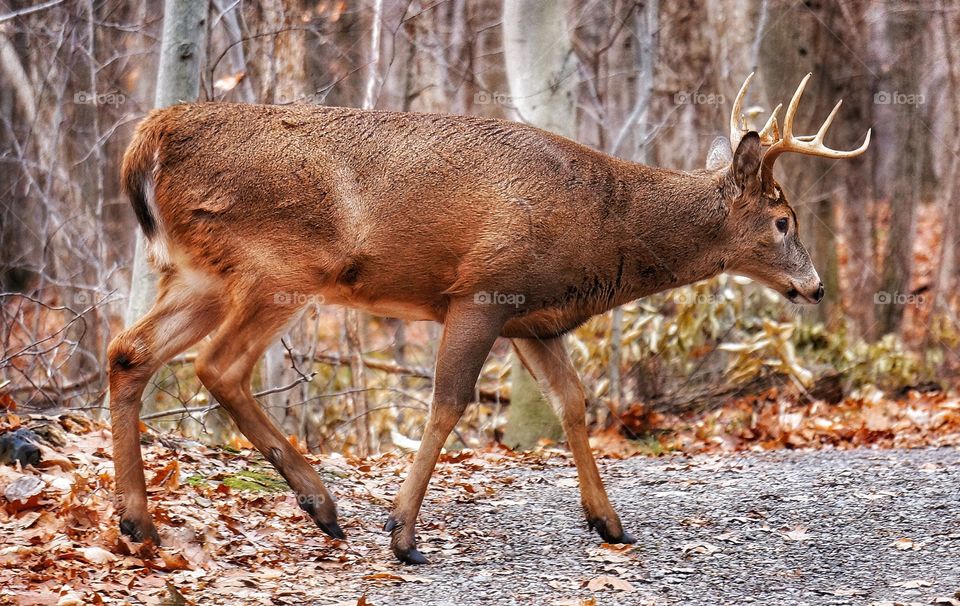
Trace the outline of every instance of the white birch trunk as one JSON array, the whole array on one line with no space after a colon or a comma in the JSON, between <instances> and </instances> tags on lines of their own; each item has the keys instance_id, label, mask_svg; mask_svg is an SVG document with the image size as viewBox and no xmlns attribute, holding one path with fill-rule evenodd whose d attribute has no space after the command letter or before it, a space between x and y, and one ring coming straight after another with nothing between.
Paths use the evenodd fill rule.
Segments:
<instances>
[{"instance_id":1,"label":"white birch trunk","mask_svg":"<svg viewBox=\"0 0 960 606\"><path fill-rule=\"evenodd\" d=\"M503 39L505 62L512 103L522 121L570 138L576 137L575 77L577 64L566 18L566 3L553 1L503 0ZM503 440L510 448L527 449L535 447L540 439L560 440L563 434L559 419L539 391L537 386L515 355L511 371L511 403Z\"/></svg>"}]
</instances>

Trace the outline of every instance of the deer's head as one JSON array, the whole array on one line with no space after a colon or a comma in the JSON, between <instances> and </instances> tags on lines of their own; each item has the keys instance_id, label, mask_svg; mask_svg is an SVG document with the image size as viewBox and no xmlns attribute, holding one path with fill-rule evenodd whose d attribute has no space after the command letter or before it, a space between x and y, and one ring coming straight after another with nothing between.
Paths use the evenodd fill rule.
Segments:
<instances>
[{"instance_id":1,"label":"deer's head","mask_svg":"<svg viewBox=\"0 0 960 606\"><path fill-rule=\"evenodd\" d=\"M774 109L764 127L759 131L747 130L742 112L742 105L753 74L749 75L736 98L730 120L730 141L718 137L708 159L708 168L726 168L722 174L722 194L729 208L728 233L735 254L729 259L727 270L757 280L776 290L794 303L819 303L824 295L823 285L806 249L800 239L796 214L788 202L783 190L773 175L774 163L779 156L787 152L832 158L851 158L864 152L870 143L870 130L860 148L849 151L836 151L825 146L824 138L841 105L837 104L815 135L793 135L793 124L800 99L811 74L803 79L787 107L781 135L776 118L782 104Z\"/></svg>"}]
</instances>

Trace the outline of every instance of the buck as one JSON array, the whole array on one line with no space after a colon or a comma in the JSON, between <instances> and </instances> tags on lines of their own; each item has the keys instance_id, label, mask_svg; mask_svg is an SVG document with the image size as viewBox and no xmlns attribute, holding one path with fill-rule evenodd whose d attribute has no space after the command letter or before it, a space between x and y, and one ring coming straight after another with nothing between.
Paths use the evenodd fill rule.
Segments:
<instances>
[{"instance_id":1,"label":"buck","mask_svg":"<svg viewBox=\"0 0 960 606\"><path fill-rule=\"evenodd\" d=\"M755 279L797 303L818 303L825 289L799 237L796 217L772 172L777 158L789 152L832 158L853 158L868 149L870 133L855 151L834 151L823 143L840 103L813 137L794 135L794 120L809 73L790 100L780 134L776 109L760 132L748 130L740 110L751 79L740 88L730 119L730 138L714 144L706 170L683 172L631 163L524 124L476 117L361 110L335 107L242 105L218 103L185 104L155 111L142 121L122 161L122 182L148 243L150 260L159 278L157 301L149 313L110 342L108 357L117 500L121 531L137 540L160 540L148 511L138 429L142 393L151 375L168 359L212 333L196 359L196 375L250 441L289 483L303 509L328 536L344 539L334 500L311 465L285 438L253 398L250 381L255 363L307 294L379 315L443 323L432 402L421 445L385 522L395 556L407 564L427 561L416 547L415 522L442 446L472 397L480 369L497 337L507 338L557 409L576 464L586 521L607 543L633 543L610 503L589 446L585 415L585 392L561 337L590 317L641 297L731 271Z\"/></svg>"}]
</instances>

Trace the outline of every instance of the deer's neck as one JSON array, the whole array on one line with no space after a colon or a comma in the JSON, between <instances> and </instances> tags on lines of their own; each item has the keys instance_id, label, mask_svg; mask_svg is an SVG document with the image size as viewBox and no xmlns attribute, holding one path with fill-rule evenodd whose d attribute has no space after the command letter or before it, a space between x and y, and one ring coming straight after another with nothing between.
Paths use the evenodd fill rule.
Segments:
<instances>
[{"instance_id":1,"label":"deer's neck","mask_svg":"<svg viewBox=\"0 0 960 606\"><path fill-rule=\"evenodd\" d=\"M727 210L716 191L718 183L715 176L682 173L637 165L615 165L614 181L623 183L625 188L611 199L594 199L593 211L589 219L598 223L597 236L566 243L580 251L587 249L583 256L567 250L565 255L577 260L577 265L563 272L564 279L556 284L558 289L541 299L531 299L531 307L522 318L511 323L505 328L504 336L554 336L572 329L592 316L636 299L714 276L723 271L730 253L727 234Z\"/></svg>"},{"instance_id":2,"label":"deer's neck","mask_svg":"<svg viewBox=\"0 0 960 606\"><path fill-rule=\"evenodd\" d=\"M633 272L625 273L628 279L623 299L630 300L711 277L723 271L729 255L727 229L728 210L717 190L719 183L714 175L671 171L640 165L630 165L632 196L630 209L621 227L625 253L634 265Z\"/></svg>"}]
</instances>

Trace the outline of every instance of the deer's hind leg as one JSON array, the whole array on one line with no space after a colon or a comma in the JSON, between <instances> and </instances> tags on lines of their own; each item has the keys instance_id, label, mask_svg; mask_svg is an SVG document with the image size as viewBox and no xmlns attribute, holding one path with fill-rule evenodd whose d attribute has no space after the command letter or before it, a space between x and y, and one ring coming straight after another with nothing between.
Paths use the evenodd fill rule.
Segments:
<instances>
[{"instance_id":1,"label":"deer's hind leg","mask_svg":"<svg viewBox=\"0 0 960 606\"><path fill-rule=\"evenodd\" d=\"M540 383L543 391L558 412L576 465L581 493L581 500L588 523L607 543L635 543L635 538L624 530L618 516L610 503L590 447L585 418L586 397L582 384L565 348L561 337L546 340L528 339L514 339L512 342L523 364Z\"/></svg>"},{"instance_id":2,"label":"deer's hind leg","mask_svg":"<svg viewBox=\"0 0 960 606\"><path fill-rule=\"evenodd\" d=\"M287 323L298 307L279 305L268 290L260 285L250 288L246 294L234 294L235 304L212 340L201 352L196 364L197 373L201 381L233 419L239 429L246 437L280 473L297 495L298 504L327 535L344 540L344 534L337 521L337 513L334 500L311 465L284 436L253 396L250 383L253 368L275 336Z\"/></svg>"},{"instance_id":3,"label":"deer's hind leg","mask_svg":"<svg viewBox=\"0 0 960 606\"><path fill-rule=\"evenodd\" d=\"M217 298L208 291L200 290L197 284L188 284L175 272L168 272L160 276L156 303L146 315L111 341L108 351L111 423L116 484L116 499L121 531L138 541L148 538L159 544L159 537L148 511L144 473L140 445L139 418L142 394L152 375L169 359L199 341L216 326L219 306Z\"/></svg>"}]
</instances>

